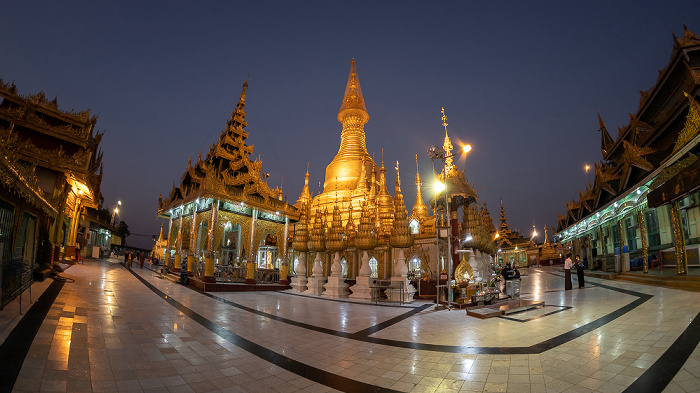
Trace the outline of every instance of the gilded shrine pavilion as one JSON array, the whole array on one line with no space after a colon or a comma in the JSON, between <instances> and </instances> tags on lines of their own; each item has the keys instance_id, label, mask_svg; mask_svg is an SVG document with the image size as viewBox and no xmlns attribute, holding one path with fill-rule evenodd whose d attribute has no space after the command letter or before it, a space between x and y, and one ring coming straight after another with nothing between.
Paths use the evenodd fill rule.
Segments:
<instances>
[{"instance_id":1,"label":"gilded shrine pavilion","mask_svg":"<svg viewBox=\"0 0 700 393\"><path fill-rule=\"evenodd\" d=\"M304 186L295 206L302 212L296 227L292 244L295 254L295 275L291 284L295 291L324 296L369 299L369 287L374 279L398 282L405 291L403 300L411 301L416 290L411 283L417 279L436 279L451 259L454 267L460 262L455 251L461 247L464 238L460 231L474 234L464 246L473 248L483 261L493 250L493 224L485 230L477 230L480 224L490 222L488 212L483 209L475 209L476 193L467 183L463 172L452 164L452 148L445 121L444 169L435 177L447 185L451 210L448 219L444 192L440 198L431 200L436 214L431 216L421 194L422 181L417 169L415 179L416 200L410 217L404 203L398 161L395 166L394 195L389 192L386 166L383 157L378 166L366 148L364 126L369 120L354 59L353 60L337 119L342 125L340 148L326 169L323 191L314 197L309 190L309 173L307 169ZM452 239L452 258L448 258L447 238ZM452 237L447 234L447 219L452 220ZM463 225L459 225L458 214L461 208ZM345 282L346 278L356 283L351 288ZM444 230L443 239L438 236L440 228Z\"/></svg>"},{"instance_id":2,"label":"gilded shrine pavilion","mask_svg":"<svg viewBox=\"0 0 700 393\"><path fill-rule=\"evenodd\" d=\"M420 278L435 279L451 259L453 268L460 262L456 251L461 247L473 249L483 269L490 264L495 230L487 210L477 205L476 193L452 161L452 148L443 111L444 141L444 169L435 177L447 185L448 192L430 200L438 214L431 215L421 195L422 181L417 171L415 178L416 201L410 216L404 204L398 161L393 168L396 174L392 195L389 191L387 168L383 159L378 165L366 149L364 125L370 120L353 59L337 120L342 124L341 141L338 152L326 169L322 192L313 197L309 189L309 172L307 168L303 190L294 206L287 204L280 188L270 189L261 177L261 162L249 159L254 147L246 145L245 99L247 83L226 128L203 159L201 154L195 163L190 162L178 185L173 187L167 198L159 200L158 215L169 220L165 259L175 272L184 269L196 276L201 269L204 282L230 282L261 283L268 273L279 274L279 284L287 284L287 275L293 275L291 285L294 291L323 296L369 299L370 286L375 279L391 281L401 290L390 296L402 296L409 302L417 290L411 282ZM451 248L447 247L447 237L452 239ZM448 257L447 249L452 249L452 258ZM453 236L447 234L448 222ZM458 217L462 209L462 225Z\"/></svg>"},{"instance_id":3,"label":"gilded shrine pavilion","mask_svg":"<svg viewBox=\"0 0 700 393\"><path fill-rule=\"evenodd\" d=\"M602 160L595 164L595 179L573 201L566 204L566 214L560 215L558 221L558 239L587 261L590 268L621 272L633 270L649 271L667 269L681 275L689 274L687 269L700 266L700 195L697 190L700 185L700 104L700 38L685 27L683 37L675 37L670 62L660 72L654 87L642 92L637 112L630 115L629 123L619 129L615 139L610 135L600 115L598 115Z\"/></svg>"},{"instance_id":4,"label":"gilded shrine pavilion","mask_svg":"<svg viewBox=\"0 0 700 393\"><path fill-rule=\"evenodd\" d=\"M247 283L256 283L256 272L276 269L282 271L279 281L286 282L286 257L290 223L297 222L300 211L284 201L281 188L272 189L263 181L261 171L262 161L250 159L254 146L244 143L248 137L246 115L244 109L247 86L246 82L237 105L219 138L211 147L203 159L201 153L196 162L192 163L191 158L178 186L174 186L166 199L159 198L158 215L169 220L169 229L164 263L169 266L172 255L172 270L178 272L184 268L192 276L200 260L204 260L203 282L215 282L215 265L245 266L245 279Z\"/></svg>"}]
</instances>

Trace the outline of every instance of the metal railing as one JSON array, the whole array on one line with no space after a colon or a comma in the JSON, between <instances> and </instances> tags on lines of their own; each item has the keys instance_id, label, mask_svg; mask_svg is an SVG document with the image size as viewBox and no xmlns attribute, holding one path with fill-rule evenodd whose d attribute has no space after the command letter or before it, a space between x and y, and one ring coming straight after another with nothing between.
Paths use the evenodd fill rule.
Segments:
<instances>
[{"instance_id":1,"label":"metal railing","mask_svg":"<svg viewBox=\"0 0 700 393\"><path fill-rule=\"evenodd\" d=\"M33 264L19 259L13 259L2 264L2 270L0 288L0 311L15 298L19 298L20 314L22 314L22 293L29 288L30 294L30 304L31 302L31 291Z\"/></svg>"},{"instance_id":2,"label":"metal railing","mask_svg":"<svg viewBox=\"0 0 700 393\"><path fill-rule=\"evenodd\" d=\"M235 283L242 282L246 279L247 267L239 267L228 265L216 265L215 268L214 275L217 282L228 282Z\"/></svg>"},{"instance_id":3,"label":"metal railing","mask_svg":"<svg viewBox=\"0 0 700 393\"><path fill-rule=\"evenodd\" d=\"M215 265L214 270L214 276L217 282L240 283L244 282L247 274L247 268L228 265ZM276 269L255 269L254 278L257 283L277 283L280 278L280 271ZM194 264L193 276L198 279L202 279L204 275L205 263L203 262L199 262Z\"/></svg>"}]
</instances>

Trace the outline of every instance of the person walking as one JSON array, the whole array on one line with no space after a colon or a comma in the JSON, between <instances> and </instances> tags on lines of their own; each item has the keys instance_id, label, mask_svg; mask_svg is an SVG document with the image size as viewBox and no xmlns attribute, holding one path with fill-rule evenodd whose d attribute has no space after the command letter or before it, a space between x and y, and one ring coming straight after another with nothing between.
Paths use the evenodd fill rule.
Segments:
<instances>
[{"instance_id":1,"label":"person walking","mask_svg":"<svg viewBox=\"0 0 700 393\"><path fill-rule=\"evenodd\" d=\"M131 268L133 261L133 251L130 250L128 253L128 257L127 268L131 269Z\"/></svg>"},{"instance_id":2,"label":"person walking","mask_svg":"<svg viewBox=\"0 0 700 393\"><path fill-rule=\"evenodd\" d=\"M581 260L579 255L576 255L576 259L575 264L577 274L579 289L583 289L584 287L584 277L583 264Z\"/></svg>"},{"instance_id":3,"label":"person walking","mask_svg":"<svg viewBox=\"0 0 700 393\"><path fill-rule=\"evenodd\" d=\"M139 256L140 268L143 268L145 260L145 253L143 252L139 252Z\"/></svg>"},{"instance_id":4,"label":"person walking","mask_svg":"<svg viewBox=\"0 0 700 393\"><path fill-rule=\"evenodd\" d=\"M571 260L572 254L568 253L564 264L565 280L565 290L571 290L572 286L571 269L573 265L572 258Z\"/></svg>"},{"instance_id":5,"label":"person walking","mask_svg":"<svg viewBox=\"0 0 700 393\"><path fill-rule=\"evenodd\" d=\"M75 253L76 263L80 263L81 257L80 250L81 252L81 246L79 242L76 242L75 245Z\"/></svg>"}]
</instances>

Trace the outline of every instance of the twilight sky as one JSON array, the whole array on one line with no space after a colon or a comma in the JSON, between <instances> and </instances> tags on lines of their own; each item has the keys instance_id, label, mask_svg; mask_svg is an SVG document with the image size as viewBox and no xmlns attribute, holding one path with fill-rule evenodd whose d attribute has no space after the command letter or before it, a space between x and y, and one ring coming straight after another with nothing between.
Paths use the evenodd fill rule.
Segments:
<instances>
[{"instance_id":1,"label":"twilight sky","mask_svg":"<svg viewBox=\"0 0 700 393\"><path fill-rule=\"evenodd\" d=\"M0 14L0 79L15 83L22 95L44 91L50 100L57 95L60 109L90 110L99 115L96 129L106 131L100 146L104 153L103 194L107 208L122 200L121 216L133 234L126 242L143 247L152 247L151 234L158 234L161 221L156 218L158 195L167 196L186 168L188 160L217 140L239 97L243 83L250 74L247 98L248 144L254 144L254 159L260 154L272 188L282 183L289 202L294 203L301 192L308 162L314 196L339 145L341 125L336 119L353 57L355 61L370 120L365 128L368 151L380 162L382 147L392 196L395 161L400 161L403 194L410 214L415 198L415 155L425 184L433 176L427 148L444 140L440 109L444 106L453 143L470 143L474 149L459 163L498 225L501 196L512 228L530 235L532 227L555 226L557 217L594 176L584 174L584 166L601 160L597 110L614 138L639 106L639 91L653 87L660 69L667 65L673 45L672 32L681 37L684 24L700 35L700 1L558 1L516 2L292 1L208 2L204 1L58 2L25 0L5 3ZM430 199L431 188L424 184L423 199Z\"/></svg>"}]
</instances>

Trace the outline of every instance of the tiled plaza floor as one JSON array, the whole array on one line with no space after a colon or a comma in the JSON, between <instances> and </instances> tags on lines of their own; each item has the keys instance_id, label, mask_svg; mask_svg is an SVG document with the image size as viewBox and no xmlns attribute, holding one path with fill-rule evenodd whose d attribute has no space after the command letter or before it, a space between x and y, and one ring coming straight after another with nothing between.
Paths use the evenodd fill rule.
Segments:
<instances>
[{"instance_id":1,"label":"tiled plaza floor","mask_svg":"<svg viewBox=\"0 0 700 393\"><path fill-rule=\"evenodd\" d=\"M163 279L147 268L128 271L116 260L87 260L85 264L72 266L62 275L73 280L43 284L44 293L30 313L26 302L22 309L28 316L13 329L15 317L2 316L6 322L0 370L0 391L24 392L304 392L351 391L455 392L464 391L512 392L700 392L700 304L697 293L631 283L587 278L587 288L565 291L562 273L550 268L530 269L523 279L523 298L543 300L547 307L504 317L483 320L467 316L464 310L436 310L428 302L417 302L407 307L389 307L305 297L287 293L256 292L203 294ZM19 349L7 350L12 344L20 348L25 344L26 358L18 357ZM31 338L31 325L39 327L35 337ZM42 305L48 311L44 318L39 309ZM14 367L16 378L7 375Z\"/></svg>"}]
</instances>

